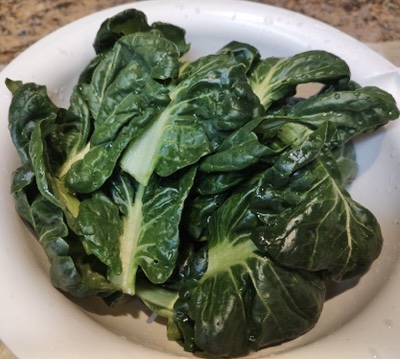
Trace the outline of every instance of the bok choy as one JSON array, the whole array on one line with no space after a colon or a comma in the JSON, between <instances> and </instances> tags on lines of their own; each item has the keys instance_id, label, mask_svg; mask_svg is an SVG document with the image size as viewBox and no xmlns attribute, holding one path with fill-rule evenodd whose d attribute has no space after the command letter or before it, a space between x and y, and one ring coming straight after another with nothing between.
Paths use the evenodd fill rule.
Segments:
<instances>
[{"instance_id":1,"label":"bok choy","mask_svg":"<svg viewBox=\"0 0 400 359\"><path fill-rule=\"evenodd\" d=\"M129 9L104 21L94 41L95 56L81 74L72 92L69 108L60 108L50 98L44 85L7 79L6 83L13 96L8 116L10 133L22 163L13 173L11 189L19 215L33 231L49 257L51 282L60 290L78 297L101 296L110 306L124 296L137 296L155 313L166 318L168 338L179 342L185 350L215 356L239 356L298 337L313 328L321 313L325 299L327 280L339 281L364 274L380 253L383 240L379 224L373 213L352 199L347 187L356 176L357 166L352 140L355 136L373 131L400 116L395 101L390 94L376 87L363 87L352 81L349 66L333 53L315 50L283 58L263 58L253 45L232 41L215 53L190 61L183 56L189 51L184 29L160 22L149 24L144 13ZM322 87L307 99L297 94L298 84L319 83Z\"/></svg>"}]
</instances>

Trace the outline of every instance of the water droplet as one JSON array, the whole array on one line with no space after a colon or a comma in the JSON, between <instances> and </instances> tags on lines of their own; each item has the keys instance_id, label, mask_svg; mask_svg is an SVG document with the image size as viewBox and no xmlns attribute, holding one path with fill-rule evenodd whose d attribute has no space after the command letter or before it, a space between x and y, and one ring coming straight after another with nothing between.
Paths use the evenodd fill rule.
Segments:
<instances>
[{"instance_id":1,"label":"water droplet","mask_svg":"<svg viewBox=\"0 0 400 359\"><path fill-rule=\"evenodd\" d=\"M256 339L254 335L250 335L248 340L251 342L254 342Z\"/></svg>"},{"instance_id":2,"label":"water droplet","mask_svg":"<svg viewBox=\"0 0 400 359\"><path fill-rule=\"evenodd\" d=\"M68 56L69 53L67 53L69 52L63 49L58 48L57 47L56 52L61 55Z\"/></svg>"},{"instance_id":3,"label":"water droplet","mask_svg":"<svg viewBox=\"0 0 400 359\"><path fill-rule=\"evenodd\" d=\"M371 354L373 359L380 359L380 355L378 353L375 349L371 348L370 351Z\"/></svg>"},{"instance_id":4,"label":"water droplet","mask_svg":"<svg viewBox=\"0 0 400 359\"><path fill-rule=\"evenodd\" d=\"M263 19L263 23L266 25L269 25L273 23L272 19L266 17Z\"/></svg>"},{"instance_id":5,"label":"water droplet","mask_svg":"<svg viewBox=\"0 0 400 359\"><path fill-rule=\"evenodd\" d=\"M339 95L341 94L335 93L334 96L335 99L340 99L341 96Z\"/></svg>"},{"instance_id":6,"label":"water droplet","mask_svg":"<svg viewBox=\"0 0 400 359\"><path fill-rule=\"evenodd\" d=\"M389 329L391 329L393 326L393 322L389 319L384 319L384 325Z\"/></svg>"}]
</instances>

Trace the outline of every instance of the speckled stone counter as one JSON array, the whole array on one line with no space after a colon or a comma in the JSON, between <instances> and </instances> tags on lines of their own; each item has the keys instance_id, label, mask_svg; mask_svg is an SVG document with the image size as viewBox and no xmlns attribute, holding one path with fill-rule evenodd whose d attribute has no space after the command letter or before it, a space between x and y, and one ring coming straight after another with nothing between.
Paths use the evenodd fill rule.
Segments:
<instances>
[{"instance_id":1,"label":"speckled stone counter","mask_svg":"<svg viewBox=\"0 0 400 359\"><path fill-rule=\"evenodd\" d=\"M50 1L46 0L33 1L29 0L0 0L0 64L6 64L35 41L56 29L79 18L99 10L120 4L132 2L131 0L82 0L76 1L54 0ZM400 40L400 1L380 0L275 0L252 0L293 10L323 21L345 32L361 41L374 43L389 41Z\"/></svg>"}]
</instances>

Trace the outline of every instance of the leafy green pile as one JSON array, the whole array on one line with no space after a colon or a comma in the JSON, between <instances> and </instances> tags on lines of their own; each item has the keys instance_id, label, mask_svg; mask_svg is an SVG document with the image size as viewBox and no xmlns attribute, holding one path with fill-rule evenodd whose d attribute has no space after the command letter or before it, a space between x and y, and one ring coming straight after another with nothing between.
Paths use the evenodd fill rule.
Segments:
<instances>
[{"instance_id":1,"label":"leafy green pile","mask_svg":"<svg viewBox=\"0 0 400 359\"><path fill-rule=\"evenodd\" d=\"M51 280L55 287L79 297L97 295L112 304L125 294L136 295L156 313L168 319L168 337L180 342L186 350L218 356L237 356L294 338L310 330L319 318L325 298L327 280L338 281L363 274L380 253L382 242L380 227L372 213L351 198L345 187L354 178L356 167L351 141L354 136L371 131L398 117L399 112L392 96L376 87L362 87L351 81L348 65L335 55L322 51L310 51L287 58L262 58L257 50L249 44L231 42L217 52L192 61L183 61L183 55L189 50L184 30L171 24L157 23L149 25L144 14L136 10L128 10L106 20L99 30L94 43L96 56L81 74L67 109L57 107L50 99L44 86L7 80L7 85L13 95L9 116L9 128L22 162L13 175L12 190L19 214L33 230L51 261ZM320 83L323 87L308 99L296 96L297 86L304 83Z\"/></svg>"}]
</instances>

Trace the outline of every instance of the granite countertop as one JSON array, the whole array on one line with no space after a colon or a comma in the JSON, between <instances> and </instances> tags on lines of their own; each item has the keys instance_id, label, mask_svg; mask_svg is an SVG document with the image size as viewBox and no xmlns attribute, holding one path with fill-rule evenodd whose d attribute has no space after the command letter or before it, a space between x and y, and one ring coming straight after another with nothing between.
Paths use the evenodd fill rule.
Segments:
<instances>
[{"instance_id":1,"label":"granite countertop","mask_svg":"<svg viewBox=\"0 0 400 359\"><path fill-rule=\"evenodd\" d=\"M302 13L331 25L365 43L382 54L395 64L400 67L400 1L338 0L252 0L258 2L278 6ZM38 0L34 3L30 0L0 0L0 69L12 60L25 49L39 39L62 26L89 14L113 6L133 2L132 0L93 0L79 1L57 0L50 1L44 0ZM6 359L15 358L0 341L0 359Z\"/></svg>"},{"instance_id":2,"label":"granite countertop","mask_svg":"<svg viewBox=\"0 0 400 359\"><path fill-rule=\"evenodd\" d=\"M86 15L105 8L133 1L130 0L97 0L75 1L55 0L51 1L43 0L34 1L28 0L0 0L0 64L6 64L34 42L59 27ZM363 42L374 43L391 42L400 40L400 1L338 0L255 0L255 1L290 9L318 19L332 25Z\"/></svg>"}]
</instances>

